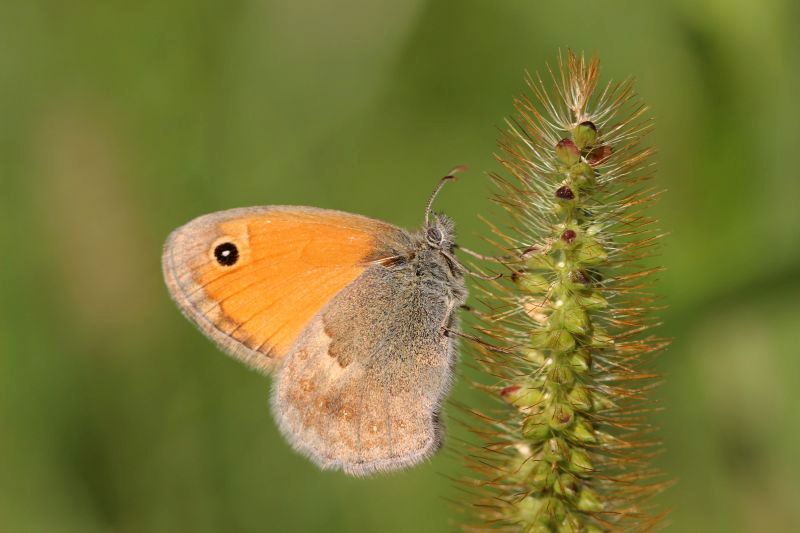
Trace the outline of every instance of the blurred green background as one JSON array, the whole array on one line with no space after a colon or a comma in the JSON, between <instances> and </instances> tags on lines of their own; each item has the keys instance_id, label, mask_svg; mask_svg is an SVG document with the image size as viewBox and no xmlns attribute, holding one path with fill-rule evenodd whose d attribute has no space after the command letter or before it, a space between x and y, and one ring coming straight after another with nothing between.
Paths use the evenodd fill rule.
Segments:
<instances>
[{"instance_id":1,"label":"blurred green background","mask_svg":"<svg viewBox=\"0 0 800 533\"><path fill-rule=\"evenodd\" d=\"M658 181L670 190L658 209L670 236L661 257L668 269L657 288L670 302L661 332L676 341L658 362L668 381L655 395L666 411L657 417L667 449L658 464L680 480L659 502L673 508L673 531L800 531L800 186L798 167L800 68L800 3L789 0L736 0L637 2L471 0L370 2L232 1L6 0L0 3L0 364L0 532L448 531L455 517L444 498L459 498L447 477L462 473L452 451L413 471L366 481L320 471L292 452L277 432L268 409L268 381L221 354L182 317L165 293L158 259L168 231L202 213L244 205L305 204L357 212L410 227L420 224L425 201L439 176L459 163L471 168L436 204L458 221L462 244L483 250L476 213L487 213L496 131L523 87L523 71L541 69L565 46L601 55L604 79L636 75L638 91L657 119ZM471 391L460 383L454 398L472 403Z\"/></svg>"}]
</instances>

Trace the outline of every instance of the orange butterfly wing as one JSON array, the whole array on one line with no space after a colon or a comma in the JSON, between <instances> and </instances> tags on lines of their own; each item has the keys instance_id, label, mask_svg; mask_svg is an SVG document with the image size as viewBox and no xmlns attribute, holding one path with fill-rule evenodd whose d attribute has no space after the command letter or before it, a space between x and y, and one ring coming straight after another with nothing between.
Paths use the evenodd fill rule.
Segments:
<instances>
[{"instance_id":1,"label":"orange butterfly wing","mask_svg":"<svg viewBox=\"0 0 800 533\"><path fill-rule=\"evenodd\" d=\"M359 276L371 262L399 255L408 234L395 226L365 217L336 211L305 207L268 206L235 209L202 216L175 230L167 240L162 261L165 279L171 295L185 315L229 354L262 371L270 371L276 359L283 357L305 327L330 299ZM226 243L229 258L235 246L235 262L226 266L215 256L215 249Z\"/></svg>"}]
</instances>

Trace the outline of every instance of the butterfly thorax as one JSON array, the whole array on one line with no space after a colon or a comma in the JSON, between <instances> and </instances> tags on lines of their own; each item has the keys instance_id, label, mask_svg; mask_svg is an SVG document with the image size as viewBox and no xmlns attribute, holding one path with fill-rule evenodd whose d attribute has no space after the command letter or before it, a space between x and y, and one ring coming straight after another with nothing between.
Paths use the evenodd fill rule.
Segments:
<instances>
[{"instance_id":1,"label":"butterfly thorax","mask_svg":"<svg viewBox=\"0 0 800 533\"><path fill-rule=\"evenodd\" d=\"M437 213L428 224L412 235L413 249L409 262L409 266L415 269L415 274L423 289L427 289L434 293L447 295L457 306L464 302L466 291L464 281L463 268L455 257L455 229L453 221L445 215Z\"/></svg>"}]
</instances>

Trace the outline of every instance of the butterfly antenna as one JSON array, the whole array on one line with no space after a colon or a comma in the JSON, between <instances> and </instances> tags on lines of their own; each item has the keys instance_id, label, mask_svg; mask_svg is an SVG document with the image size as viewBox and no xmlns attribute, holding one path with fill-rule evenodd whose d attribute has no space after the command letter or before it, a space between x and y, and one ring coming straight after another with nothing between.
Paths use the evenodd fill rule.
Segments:
<instances>
[{"instance_id":1,"label":"butterfly antenna","mask_svg":"<svg viewBox=\"0 0 800 533\"><path fill-rule=\"evenodd\" d=\"M428 226L433 203L446 182L456 180L456 174L467 170L467 166L461 165L454 168L445 176L440 180L436 188L431 195L426 208L425 215L425 225Z\"/></svg>"}]
</instances>

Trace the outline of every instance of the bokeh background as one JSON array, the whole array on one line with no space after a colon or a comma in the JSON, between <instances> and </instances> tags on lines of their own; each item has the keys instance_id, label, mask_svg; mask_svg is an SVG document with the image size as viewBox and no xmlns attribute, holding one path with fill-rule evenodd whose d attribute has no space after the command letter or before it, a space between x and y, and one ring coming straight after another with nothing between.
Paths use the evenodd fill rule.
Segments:
<instances>
[{"instance_id":1,"label":"bokeh background","mask_svg":"<svg viewBox=\"0 0 800 533\"><path fill-rule=\"evenodd\" d=\"M492 213L487 200L496 134L522 86L523 71L540 69L566 47L600 54L605 79L636 75L639 95L650 104L658 125L649 142L659 148L659 182L670 191L657 209L670 235L660 259L667 268L657 288L670 302L661 332L676 340L658 363L668 380L655 394L665 411L657 416L667 450L658 463L680 481L659 502L672 509L672 531L799 531L800 527L800 184L798 169L800 69L800 3L790 0L685 0L654 2L418 0L388 2L141 0L6 0L0 3L0 380L0 532L63 532L448 531L455 516L445 499L459 497L448 478L462 473L452 451L410 472L364 481L318 470L291 451L277 432L268 409L269 382L227 358L183 319L165 293L159 263L162 242L171 229L202 213L249 204L307 204L362 213L409 227L420 224L424 203L438 177L459 163L472 169L442 194L437 206L458 220L462 244L481 250L483 228L475 213ZM453 396L466 404L474 399L462 383Z\"/></svg>"}]
</instances>

